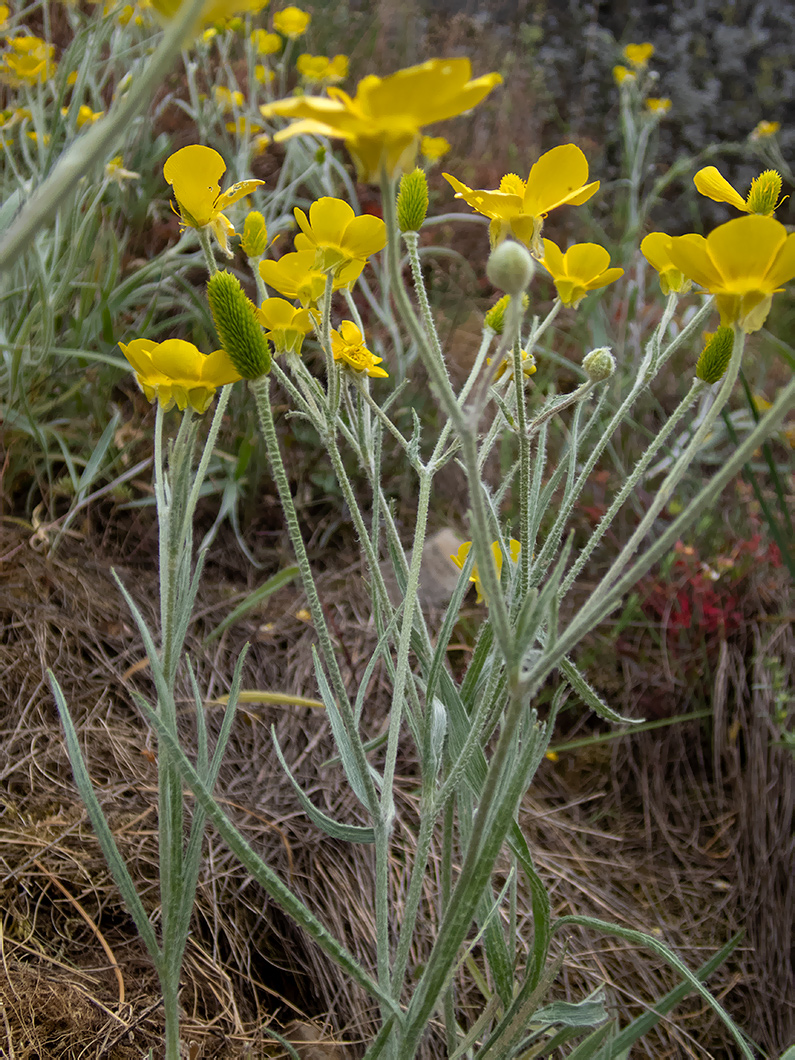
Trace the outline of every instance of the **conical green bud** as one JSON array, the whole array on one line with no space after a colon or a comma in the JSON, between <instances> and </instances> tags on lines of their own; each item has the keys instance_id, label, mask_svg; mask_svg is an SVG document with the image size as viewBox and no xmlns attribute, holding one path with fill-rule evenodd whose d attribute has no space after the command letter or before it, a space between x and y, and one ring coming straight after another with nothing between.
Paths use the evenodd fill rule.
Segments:
<instances>
[{"instance_id":1,"label":"conical green bud","mask_svg":"<svg viewBox=\"0 0 795 1060\"><path fill-rule=\"evenodd\" d=\"M753 180L746 201L747 209L752 213L764 216L772 216L779 203L782 187L782 178L778 172L772 169L765 171Z\"/></svg>"},{"instance_id":2,"label":"conical green bud","mask_svg":"<svg viewBox=\"0 0 795 1060\"><path fill-rule=\"evenodd\" d=\"M229 272L216 272L210 279L207 286L208 299L215 326L223 347L240 376L247 379L257 379L270 371L271 359L268 343L257 319L255 306L245 294L239 281Z\"/></svg>"},{"instance_id":3,"label":"conical green bud","mask_svg":"<svg viewBox=\"0 0 795 1060\"><path fill-rule=\"evenodd\" d=\"M484 325L492 330L499 335L503 333L505 322L505 318L511 299L511 295L503 295L486 313L484 319ZM529 299L527 294L523 294L522 299L523 309L526 310L529 305Z\"/></svg>"},{"instance_id":4,"label":"conical green bud","mask_svg":"<svg viewBox=\"0 0 795 1060\"><path fill-rule=\"evenodd\" d=\"M264 253L267 247L267 229L264 217L259 211L251 211L245 219L243 235L241 241L241 248L248 258L258 258Z\"/></svg>"},{"instance_id":5,"label":"conical green bud","mask_svg":"<svg viewBox=\"0 0 795 1060\"><path fill-rule=\"evenodd\" d=\"M726 371L731 358L734 340L734 332L732 327L726 326L720 326L710 337L698 360L695 373L697 378L708 384L712 384L720 380Z\"/></svg>"},{"instance_id":6,"label":"conical green bud","mask_svg":"<svg viewBox=\"0 0 795 1060\"><path fill-rule=\"evenodd\" d=\"M428 208L428 188L426 175L422 169L416 167L412 172L405 174L401 179L397 200L397 214L398 222L401 232L419 231L425 219Z\"/></svg>"}]
</instances>

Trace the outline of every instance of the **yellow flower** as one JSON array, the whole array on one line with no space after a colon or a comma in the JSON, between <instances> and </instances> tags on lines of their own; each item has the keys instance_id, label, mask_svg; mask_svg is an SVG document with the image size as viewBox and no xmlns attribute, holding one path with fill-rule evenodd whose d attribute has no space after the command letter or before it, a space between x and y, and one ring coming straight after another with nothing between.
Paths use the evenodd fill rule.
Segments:
<instances>
[{"instance_id":1,"label":"yellow flower","mask_svg":"<svg viewBox=\"0 0 795 1060\"><path fill-rule=\"evenodd\" d=\"M623 56L631 65L637 69L641 69L645 68L649 60L654 53L655 49L654 45L650 43L644 43L640 44L629 44L624 47L623 52Z\"/></svg>"},{"instance_id":2,"label":"yellow flower","mask_svg":"<svg viewBox=\"0 0 795 1060\"><path fill-rule=\"evenodd\" d=\"M685 275L708 291L714 294L723 325L737 324L744 332L753 332L762 327L769 311L773 294L795 277L795 234L788 235L785 227L773 218L751 215L730 221L714 230L706 239L698 234L672 238L668 250L671 261Z\"/></svg>"},{"instance_id":3,"label":"yellow flower","mask_svg":"<svg viewBox=\"0 0 795 1060\"><path fill-rule=\"evenodd\" d=\"M225 123L225 127L228 132L232 133L241 138L246 136L252 137L263 128L260 124L252 121L248 118L240 115L236 120Z\"/></svg>"},{"instance_id":4,"label":"yellow flower","mask_svg":"<svg viewBox=\"0 0 795 1060\"><path fill-rule=\"evenodd\" d=\"M699 170L694 177L694 183L698 191L705 196L715 201L729 203L743 212L771 216L781 201L779 197L782 183L780 175L774 170L766 170L753 180L747 197L745 201L736 190L720 173L716 167L709 166Z\"/></svg>"},{"instance_id":5,"label":"yellow flower","mask_svg":"<svg viewBox=\"0 0 795 1060\"><path fill-rule=\"evenodd\" d=\"M12 86L42 84L55 75L57 65L54 60L54 46L35 36L22 36L6 40L10 50L5 53L0 60L0 80Z\"/></svg>"},{"instance_id":6,"label":"yellow flower","mask_svg":"<svg viewBox=\"0 0 795 1060\"><path fill-rule=\"evenodd\" d=\"M672 237L662 232L655 232L646 236L640 244L640 249L645 258L659 274L660 285L663 294L667 296L670 292L685 293L690 290L691 283L673 263L670 258L668 252Z\"/></svg>"},{"instance_id":7,"label":"yellow flower","mask_svg":"<svg viewBox=\"0 0 795 1060\"><path fill-rule=\"evenodd\" d=\"M251 34L250 39L255 49L259 54L266 55L276 54L281 50L282 44L281 37L275 33L270 33L263 29L259 28L254 30Z\"/></svg>"},{"instance_id":8,"label":"yellow flower","mask_svg":"<svg viewBox=\"0 0 795 1060\"><path fill-rule=\"evenodd\" d=\"M423 126L453 117L473 108L503 79L496 72L470 81L471 65L468 58L435 59L382 78L372 75L359 82L355 98L336 87L328 88L328 97L314 96L293 97L265 105L260 109L266 118L277 116L299 120L277 134L275 140L280 141L295 135L307 134L343 138L356 164L359 178L363 182L378 183L383 169L390 179L413 168Z\"/></svg>"},{"instance_id":9,"label":"yellow flower","mask_svg":"<svg viewBox=\"0 0 795 1060\"><path fill-rule=\"evenodd\" d=\"M633 82L637 79L635 73L622 65L615 65L612 71L614 80L617 85L620 86L626 82Z\"/></svg>"},{"instance_id":10,"label":"yellow flower","mask_svg":"<svg viewBox=\"0 0 795 1060\"><path fill-rule=\"evenodd\" d=\"M296 69L304 81L308 83L329 84L335 84L344 79L348 72L348 60L345 55L339 54L332 59L322 56L314 56L305 53L299 56L296 62Z\"/></svg>"},{"instance_id":11,"label":"yellow flower","mask_svg":"<svg viewBox=\"0 0 795 1060\"><path fill-rule=\"evenodd\" d=\"M122 156L119 155L112 158L105 166L105 178L113 181L121 187L125 180L132 180L140 178L140 174L136 172L130 171L124 168Z\"/></svg>"},{"instance_id":12,"label":"yellow flower","mask_svg":"<svg viewBox=\"0 0 795 1060\"><path fill-rule=\"evenodd\" d=\"M503 177L498 190L473 190L447 173L442 174L456 191L456 198L463 198L472 208L490 218L489 234L492 246L496 246L511 233L539 256L541 249L541 231L544 219L549 211L566 204L579 205L590 199L599 187L599 181L588 183L588 163L581 149L572 143L556 147L542 155L531 169L526 182L513 173Z\"/></svg>"},{"instance_id":13,"label":"yellow flower","mask_svg":"<svg viewBox=\"0 0 795 1060\"><path fill-rule=\"evenodd\" d=\"M534 356L525 350L521 350L522 370L522 374L528 378L537 372L537 368ZM509 379L514 380L513 363L513 356L509 355L501 363L495 374L495 380L501 378L506 372L510 372ZM487 365L492 364L492 359L487 357Z\"/></svg>"},{"instance_id":14,"label":"yellow flower","mask_svg":"<svg viewBox=\"0 0 795 1060\"><path fill-rule=\"evenodd\" d=\"M450 143L445 137L439 136L435 137L423 136L420 143L420 152L425 160L429 163L433 163L437 161L450 151L451 147Z\"/></svg>"},{"instance_id":15,"label":"yellow flower","mask_svg":"<svg viewBox=\"0 0 795 1060\"><path fill-rule=\"evenodd\" d=\"M645 106L648 113L655 115L663 115L670 111L672 104L670 99L663 97L659 98L655 97L648 97L645 102Z\"/></svg>"},{"instance_id":16,"label":"yellow flower","mask_svg":"<svg viewBox=\"0 0 795 1060\"><path fill-rule=\"evenodd\" d=\"M331 329L331 343L334 360L342 362L357 371L366 372L369 377L388 378L388 372L377 366L384 360L376 356L365 347L363 334L353 321L342 320L339 331Z\"/></svg>"},{"instance_id":17,"label":"yellow flower","mask_svg":"<svg viewBox=\"0 0 795 1060\"><path fill-rule=\"evenodd\" d=\"M242 92L238 91L232 91L224 86L214 86L213 92L215 103L220 109L222 113L227 113L235 108L241 108L245 102L245 98Z\"/></svg>"},{"instance_id":18,"label":"yellow flower","mask_svg":"<svg viewBox=\"0 0 795 1060\"><path fill-rule=\"evenodd\" d=\"M383 220L371 215L356 216L351 206L343 200L330 197L323 197L310 205L309 218L299 207L293 210L302 232L295 237L296 252L313 250L316 256L315 265L319 270L337 272L340 268L352 262L360 263L363 269L370 255L383 249L387 242L386 226Z\"/></svg>"},{"instance_id":19,"label":"yellow flower","mask_svg":"<svg viewBox=\"0 0 795 1060\"><path fill-rule=\"evenodd\" d=\"M775 135L780 129L780 122L761 120L750 134L750 140L756 141L766 139Z\"/></svg>"},{"instance_id":20,"label":"yellow flower","mask_svg":"<svg viewBox=\"0 0 795 1060\"><path fill-rule=\"evenodd\" d=\"M166 411L175 404L182 410L189 406L200 414L206 411L213 399L216 388L241 379L224 350L217 350L205 357L192 343L178 339L172 339L159 343L144 339L134 339L129 344L119 343L122 352L134 369L137 381L150 403L156 399Z\"/></svg>"},{"instance_id":21,"label":"yellow flower","mask_svg":"<svg viewBox=\"0 0 795 1060\"><path fill-rule=\"evenodd\" d=\"M87 125L93 124L97 121L104 115L104 111L93 112L90 106L84 104L79 107L76 120L76 126L78 130Z\"/></svg>"},{"instance_id":22,"label":"yellow flower","mask_svg":"<svg viewBox=\"0 0 795 1060\"><path fill-rule=\"evenodd\" d=\"M0 5L0 29L4 29L10 14L10 8L6 5Z\"/></svg>"},{"instance_id":23,"label":"yellow flower","mask_svg":"<svg viewBox=\"0 0 795 1060\"><path fill-rule=\"evenodd\" d=\"M274 14L273 19L274 28L280 33L290 39L297 39L305 32L311 20L311 15L295 6L289 6Z\"/></svg>"},{"instance_id":24,"label":"yellow flower","mask_svg":"<svg viewBox=\"0 0 795 1060\"><path fill-rule=\"evenodd\" d=\"M233 256L228 248L229 237L235 234L235 229L222 211L246 196L265 182L255 179L238 182L221 195L219 185L220 179L226 169L226 165L220 154L210 148L199 145L189 145L170 156L164 166L164 178L173 188L178 207L178 212L183 225L198 229L210 227L226 256Z\"/></svg>"},{"instance_id":25,"label":"yellow flower","mask_svg":"<svg viewBox=\"0 0 795 1060\"><path fill-rule=\"evenodd\" d=\"M39 137L36 131L28 131L26 134L28 138L37 143L39 142ZM48 133L43 133L41 139L41 143L45 146L49 145L52 136Z\"/></svg>"},{"instance_id":26,"label":"yellow flower","mask_svg":"<svg viewBox=\"0 0 795 1060\"><path fill-rule=\"evenodd\" d=\"M255 78L259 84L271 84L275 79L275 72L262 64L255 64L254 71Z\"/></svg>"},{"instance_id":27,"label":"yellow flower","mask_svg":"<svg viewBox=\"0 0 795 1060\"><path fill-rule=\"evenodd\" d=\"M294 307L290 302L282 298L273 297L265 300L257 312L257 318L266 330L266 338L273 342L277 353L290 352L300 354L304 337L312 331L314 326L311 312L307 309Z\"/></svg>"},{"instance_id":28,"label":"yellow flower","mask_svg":"<svg viewBox=\"0 0 795 1060\"><path fill-rule=\"evenodd\" d=\"M252 152L255 157L259 156L264 153L270 142L270 137L263 133L254 136L251 145Z\"/></svg>"},{"instance_id":29,"label":"yellow flower","mask_svg":"<svg viewBox=\"0 0 795 1060\"><path fill-rule=\"evenodd\" d=\"M563 253L553 241L543 239L544 257L540 260L552 276L559 296L564 305L576 307L584 298L588 292L606 286L621 277L625 271L621 268L609 268L610 258L608 251L600 245L592 243L576 244Z\"/></svg>"},{"instance_id":30,"label":"yellow flower","mask_svg":"<svg viewBox=\"0 0 795 1060\"><path fill-rule=\"evenodd\" d=\"M284 255L277 260L266 260L259 263L260 276L266 284L274 288L287 298L300 300L303 307L314 306L323 295L326 283L326 274L315 267L316 256L314 248ZM333 290L349 287L357 280L364 266L362 262L352 262L340 268L333 281Z\"/></svg>"},{"instance_id":31,"label":"yellow flower","mask_svg":"<svg viewBox=\"0 0 795 1060\"><path fill-rule=\"evenodd\" d=\"M464 542L459 548L456 554L450 555L451 560L462 570L473 542ZM477 563L472 568L469 580L475 584L477 592L477 602L481 603L485 599L478 570ZM494 541L490 547L496 563L498 576L501 576L503 561L503 555L498 541ZM513 564L517 564L521 550L521 543L512 537L509 542L510 559Z\"/></svg>"},{"instance_id":32,"label":"yellow flower","mask_svg":"<svg viewBox=\"0 0 795 1060\"><path fill-rule=\"evenodd\" d=\"M249 12L254 13L261 8L261 0L206 0L198 18L194 32L198 34L204 27L223 23L235 15ZM184 0L151 0L151 6L164 18L168 20L174 17L182 4Z\"/></svg>"}]
</instances>

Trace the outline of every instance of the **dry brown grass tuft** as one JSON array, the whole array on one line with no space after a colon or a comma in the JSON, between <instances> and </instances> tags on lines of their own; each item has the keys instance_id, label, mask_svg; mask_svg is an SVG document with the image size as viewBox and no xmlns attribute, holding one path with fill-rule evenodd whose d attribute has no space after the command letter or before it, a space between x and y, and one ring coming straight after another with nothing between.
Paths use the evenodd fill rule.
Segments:
<instances>
[{"instance_id":1,"label":"dry brown grass tuft","mask_svg":"<svg viewBox=\"0 0 795 1060\"><path fill-rule=\"evenodd\" d=\"M131 1057L158 1045L162 1032L156 978L106 868L72 780L45 668L52 667L65 690L102 805L154 921L158 915L155 773L151 740L128 695L130 686L150 690L139 639L110 580L110 561L78 547L49 561L15 528L0 543L0 671L4 680L0 714L0 901L3 905L0 1046L9 1057ZM713 740L693 723L562 755L559 763L545 763L521 818L557 915L577 911L658 933L695 968L741 926L747 938L709 985L758 1042L775 1052L793 1031L792 977L785 937L793 922L792 756L773 746L772 695L765 656L794 659L792 630L785 624L760 622L726 644L716 691ZM183 975L184 1039L203 1057L281 1056L268 1025L300 1042L307 1060L358 1056L377 1015L371 1005L277 909L211 833ZM320 834L301 812L274 756L269 728L273 726L293 770L317 806L342 821L365 822L337 767L325 765L335 751L321 712L248 705L241 710L217 789L225 807L256 848L367 966L373 965L373 870L370 848L341 845ZM289 587L203 655L198 642L210 626L197 622L189 646L208 700L226 691L235 654L246 639L252 640L244 686L316 695L309 651L314 631L297 616L305 604L298 589ZM650 955L594 933L570 932L559 994L576 998L605 981L614 1008L625 1021L675 984L676 976ZM354 691L373 644L358 559L340 553L319 582L347 680ZM641 1048L639 1056L733 1056L723 1029L700 1002L682 1005ZM399 904L414 849L416 764L408 750L400 761L392 888ZM373 736L384 726L389 691L378 670L366 697L365 728ZM428 871L422 925L411 961L422 963L432 938L437 859ZM120 571L145 613L152 615L155 587L153 566ZM224 614L226 588L207 579L199 606L215 622ZM466 1020L479 1013L484 999L471 981L463 978L459 1004ZM532 931L529 911L522 909L519 950L527 947ZM432 1034L422 1048L426 1060L443 1055L440 1038ZM186 743L192 740L190 701L184 689Z\"/></svg>"}]
</instances>

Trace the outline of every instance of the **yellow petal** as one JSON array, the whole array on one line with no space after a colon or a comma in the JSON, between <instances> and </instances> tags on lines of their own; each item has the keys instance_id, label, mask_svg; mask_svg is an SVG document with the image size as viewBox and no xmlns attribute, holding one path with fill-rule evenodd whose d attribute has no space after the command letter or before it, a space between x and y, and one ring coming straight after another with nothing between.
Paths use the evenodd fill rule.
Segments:
<instances>
[{"instance_id":1,"label":"yellow petal","mask_svg":"<svg viewBox=\"0 0 795 1060\"><path fill-rule=\"evenodd\" d=\"M309 213L309 222L311 226L311 234L319 245L339 245L346 228L353 220L355 216L353 208L344 200L326 196L312 203Z\"/></svg>"},{"instance_id":2,"label":"yellow petal","mask_svg":"<svg viewBox=\"0 0 795 1060\"><path fill-rule=\"evenodd\" d=\"M772 291L765 279L787 238L786 228L773 218L751 215L727 222L716 229L706 238L708 255L722 276L724 290L736 293L758 290Z\"/></svg>"},{"instance_id":3,"label":"yellow petal","mask_svg":"<svg viewBox=\"0 0 795 1060\"><path fill-rule=\"evenodd\" d=\"M343 320L340 325L339 332L343 342L348 345L361 345L364 341L363 335L358 327L354 322L347 320Z\"/></svg>"},{"instance_id":4,"label":"yellow petal","mask_svg":"<svg viewBox=\"0 0 795 1060\"><path fill-rule=\"evenodd\" d=\"M128 344L118 343L125 357L131 365L136 373L143 376L153 370L151 352L157 345L154 341L145 339L134 339Z\"/></svg>"},{"instance_id":5,"label":"yellow petal","mask_svg":"<svg viewBox=\"0 0 795 1060\"><path fill-rule=\"evenodd\" d=\"M203 383L210 387L214 388L238 381L241 377L230 360L228 353L220 348L202 359L201 366L201 379Z\"/></svg>"},{"instance_id":6,"label":"yellow petal","mask_svg":"<svg viewBox=\"0 0 795 1060\"><path fill-rule=\"evenodd\" d=\"M610 263L610 257L608 251L603 247L594 243L585 243L572 246L566 253L566 270L569 277L575 278L585 285L603 273Z\"/></svg>"},{"instance_id":7,"label":"yellow petal","mask_svg":"<svg viewBox=\"0 0 795 1060\"><path fill-rule=\"evenodd\" d=\"M653 232L646 236L640 244L641 253L657 272L662 272L671 268L672 264L668 250L672 238L665 233L659 232Z\"/></svg>"},{"instance_id":8,"label":"yellow petal","mask_svg":"<svg viewBox=\"0 0 795 1060\"><path fill-rule=\"evenodd\" d=\"M588 180L588 163L581 149L572 143L556 147L542 155L533 166L528 177L524 199L524 212L537 216L547 212L564 201L568 196L580 192Z\"/></svg>"},{"instance_id":9,"label":"yellow petal","mask_svg":"<svg viewBox=\"0 0 795 1060\"><path fill-rule=\"evenodd\" d=\"M726 179L719 172L716 167L710 166L699 170L694 177L694 183L698 191L705 196L715 201L729 203L744 212L749 212L745 201Z\"/></svg>"},{"instance_id":10,"label":"yellow petal","mask_svg":"<svg viewBox=\"0 0 795 1060\"><path fill-rule=\"evenodd\" d=\"M447 112L451 99L460 93L469 80L471 72L471 61L467 58L433 59L422 64L401 70L385 78L371 76L362 80L357 88L356 101L367 116L382 118L399 115L404 116L418 126L451 116ZM455 109L452 113L462 113Z\"/></svg>"},{"instance_id":11,"label":"yellow petal","mask_svg":"<svg viewBox=\"0 0 795 1060\"><path fill-rule=\"evenodd\" d=\"M507 220L521 213L522 209L522 200L518 195L496 191L471 189L451 175L444 173L444 177L456 191L456 196L465 200L472 208L490 218L499 218Z\"/></svg>"},{"instance_id":12,"label":"yellow petal","mask_svg":"<svg viewBox=\"0 0 795 1060\"><path fill-rule=\"evenodd\" d=\"M171 380L189 386L202 381L202 364L203 356L195 345L184 340L176 339L171 339L158 344L152 352L152 361L155 369Z\"/></svg>"},{"instance_id":13,"label":"yellow petal","mask_svg":"<svg viewBox=\"0 0 795 1060\"><path fill-rule=\"evenodd\" d=\"M387 239L386 225L382 219L375 216L365 214L354 218L347 227L344 234L343 249L353 258L364 258L383 249L386 245Z\"/></svg>"},{"instance_id":14,"label":"yellow petal","mask_svg":"<svg viewBox=\"0 0 795 1060\"><path fill-rule=\"evenodd\" d=\"M723 283L720 273L711 259L707 250L707 239L694 233L679 237L673 237L668 248L668 252L673 265L687 277L708 290L721 289Z\"/></svg>"},{"instance_id":15,"label":"yellow petal","mask_svg":"<svg viewBox=\"0 0 795 1060\"><path fill-rule=\"evenodd\" d=\"M547 239L543 239L544 256L541 260L544 265L553 277L561 277L566 275L566 268L564 256L556 244L552 241Z\"/></svg>"},{"instance_id":16,"label":"yellow petal","mask_svg":"<svg viewBox=\"0 0 795 1060\"><path fill-rule=\"evenodd\" d=\"M209 223L219 195L219 181L226 169L226 165L220 154L212 149L201 145L190 145L178 151L167 159L164 168L164 178L173 188L176 199L200 227Z\"/></svg>"},{"instance_id":17,"label":"yellow petal","mask_svg":"<svg viewBox=\"0 0 795 1060\"><path fill-rule=\"evenodd\" d=\"M216 210L221 211L227 208L253 192L257 187L265 184L265 181L257 179L248 179L234 184L217 198L216 205Z\"/></svg>"},{"instance_id":18,"label":"yellow petal","mask_svg":"<svg viewBox=\"0 0 795 1060\"><path fill-rule=\"evenodd\" d=\"M790 282L795 276L795 233L788 235L785 244L780 248L772 265L765 278L768 289L774 290Z\"/></svg>"}]
</instances>

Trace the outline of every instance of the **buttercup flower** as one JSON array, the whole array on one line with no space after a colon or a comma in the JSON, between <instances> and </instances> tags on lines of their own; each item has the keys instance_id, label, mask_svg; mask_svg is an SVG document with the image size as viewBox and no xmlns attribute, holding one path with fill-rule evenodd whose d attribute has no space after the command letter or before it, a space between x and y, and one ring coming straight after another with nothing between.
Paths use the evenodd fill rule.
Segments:
<instances>
[{"instance_id":1,"label":"buttercup flower","mask_svg":"<svg viewBox=\"0 0 795 1060\"><path fill-rule=\"evenodd\" d=\"M84 104L79 107L76 119L76 126L78 130L83 128L86 125L91 125L103 117L104 111L94 112L90 106Z\"/></svg>"},{"instance_id":2,"label":"buttercup flower","mask_svg":"<svg viewBox=\"0 0 795 1060\"><path fill-rule=\"evenodd\" d=\"M553 241L543 239L544 257L540 260L552 276L559 296L564 305L576 307L588 292L605 286L621 277L625 271L621 268L609 268L610 258L608 251L599 245L592 243L576 244L563 253Z\"/></svg>"},{"instance_id":3,"label":"buttercup flower","mask_svg":"<svg viewBox=\"0 0 795 1060\"><path fill-rule=\"evenodd\" d=\"M523 349L521 351L522 373L527 379L537 372L537 368L534 356ZM506 372L510 373L509 377L510 381L514 379L513 363L513 356L509 354L501 363L495 373L495 380L500 379ZM487 365L492 364L492 358L487 358ZM505 296L507 299L511 296Z\"/></svg>"},{"instance_id":4,"label":"buttercup flower","mask_svg":"<svg viewBox=\"0 0 795 1060\"><path fill-rule=\"evenodd\" d=\"M636 74L623 65L615 65L612 71L614 80L617 85L620 86L625 82L636 81Z\"/></svg>"},{"instance_id":5,"label":"buttercup flower","mask_svg":"<svg viewBox=\"0 0 795 1060\"><path fill-rule=\"evenodd\" d=\"M259 123L252 121L248 118L240 115L236 120L225 123L225 127L228 132L232 133L241 138L248 136L252 137L261 131L262 127ZM265 136L266 142L268 138Z\"/></svg>"},{"instance_id":6,"label":"buttercup flower","mask_svg":"<svg viewBox=\"0 0 795 1060\"><path fill-rule=\"evenodd\" d=\"M274 14L273 19L274 28L280 33L290 39L297 39L305 32L311 20L311 15L295 6L289 6Z\"/></svg>"},{"instance_id":7,"label":"buttercup flower","mask_svg":"<svg viewBox=\"0 0 795 1060\"><path fill-rule=\"evenodd\" d=\"M565 204L580 205L592 197L599 187L599 180L588 184L588 163L581 149L572 143L556 147L542 155L531 169L526 182L513 173L503 177L497 190L472 190L449 174L442 174L456 191L456 197L464 199L472 208L490 218L489 233L493 247L510 234L527 245L536 256L540 256L543 221L548 212Z\"/></svg>"},{"instance_id":8,"label":"buttercup flower","mask_svg":"<svg viewBox=\"0 0 795 1060\"><path fill-rule=\"evenodd\" d=\"M226 87L218 85L214 87L213 92L215 102L223 114L227 113L235 108L241 108L245 102L245 98L242 92L238 91L232 91Z\"/></svg>"},{"instance_id":9,"label":"buttercup flower","mask_svg":"<svg viewBox=\"0 0 795 1060\"><path fill-rule=\"evenodd\" d=\"M655 232L646 236L640 244L640 249L645 258L659 274L660 285L663 294L667 296L670 292L685 293L690 290L691 283L673 263L670 258L668 252L672 237L662 232Z\"/></svg>"},{"instance_id":10,"label":"buttercup flower","mask_svg":"<svg viewBox=\"0 0 795 1060\"><path fill-rule=\"evenodd\" d=\"M781 202L779 198L782 185L781 176L774 170L766 170L753 180L747 198L743 199L733 186L720 174L716 167L709 166L699 170L694 177L694 183L698 191L705 196L715 201L729 203L744 212L770 217Z\"/></svg>"},{"instance_id":11,"label":"buttercup flower","mask_svg":"<svg viewBox=\"0 0 795 1060\"><path fill-rule=\"evenodd\" d=\"M335 84L345 79L348 73L348 58L342 54L338 54L332 59L322 56L313 56L309 54L301 54L296 61L296 69L304 81L308 83L329 84Z\"/></svg>"},{"instance_id":12,"label":"buttercup flower","mask_svg":"<svg viewBox=\"0 0 795 1060\"><path fill-rule=\"evenodd\" d=\"M448 140L442 136L433 137L427 136L423 136L420 143L420 152L426 162L432 163L437 161L451 150L451 146Z\"/></svg>"},{"instance_id":13,"label":"buttercup flower","mask_svg":"<svg viewBox=\"0 0 795 1060\"><path fill-rule=\"evenodd\" d=\"M750 134L750 140L756 141L770 138L776 134L780 129L780 122L761 120Z\"/></svg>"},{"instance_id":14,"label":"buttercup flower","mask_svg":"<svg viewBox=\"0 0 795 1060\"><path fill-rule=\"evenodd\" d=\"M134 369L136 380L150 403L156 399L166 411L175 404L183 411L187 406L202 414L209 407L217 388L240 379L226 352L218 349L206 357L191 343L175 338L158 343L145 339L134 339L129 344L119 343L122 352Z\"/></svg>"},{"instance_id":15,"label":"buttercup flower","mask_svg":"<svg viewBox=\"0 0 795 1060\"><path fill-rule=\"evenodd\" d=\"M348 366L359 372L366 372L368 376L387 378L389 373L377 366L384 360L375 356L365 347L363 334L353 321L342 320L339 331L331 329L331 343L334 360L341 361Z\"/></svg>"},{"instance_id":16,"label":"buttercup flower","mask_svg":"<svg viewBox=\"0 0 795 1060\"><path fill-rule=\"evenodd\" d=\"M655 49L654 45L648 42L640 44L629 44L624 47L623 52L623 56L631 65L637 69L641 69L645 68L649 60L654 53Z\"/></svg>"},{"instance_id":17,"label":"buttercup flower","mask_svg":"<svg viewBox=\"0 0 795 1060\"><path fill-rule=\"evenodd\" d=\"M450 556L451 560L461 569L463 569L469 552L472 546L472 542L464 542L459 548L456 554ZM485 599L479 574L477 564L475 564L472 569L469 580L475 584L477 592L477 602L481 603ZM490 546L496 563L498 576L502 576L503 556L499 543L496 541ZM521 550L521 543L515 539L511 538L509 544L510 559L513 564L517 564Z\"/></svg>"},{"instance_id":18,"label":"buttercup flower","mask_svg":"<svg viewBox=\"0 0 795 1060\"><path fill-rule=\"evenodd\" d=\"M314 306L323 295L326 283L326 274L316 267L316 252L312 249L286 254L277 260L265 260L259 263L259 271L263 281L289 299L298 299L304 307ZM333 279L333 290L351 287L363 270L364 262L354 261L340 267Z\"/></svg>"},{"instance_id":19,"label":"buttercup flower","mask_svg":"<svg viewBox=\"0 0 795 1060\"><path fill-rule=\"evenodd\" d=\"M234 16L243 13L255 13L263 7L261 0L206 0L198 18L194 32L197 33L204 27L223 23ZM182 5L183 0L151 0L151 5L163 19L173 19Z\"/></svg>"},{"instance_id":20,"label":"buttercup flower","mask_svg":"<svg viewBox=\"0 0 795 1060\"><path fill-rule=\"evenodd\" d=\"M660 116L669 112L671 108L672 104L670 99L663 97L659 98L655 97L648 97L645 102L645 106L648 113Z\"/></svg>"},{"instance_id":21,"label":"buttercup flower","mask_svg":"<svg viewBox=\"0 0 795 1060\"><path fill-rule=\"evenodd\" d=\"M257 311L257 318L266 330L265 334L274 344L277 354L288 352L300 354L304 337L312 331L314 326L311 312L307 309L294 307L290 302L282 298L273 297L266 299Z\"/></svg>"},{"instance_id":22,"label":"buttercup flower","mask_svg":"<svg viewBox=\"0 0 795 1060\"><path fill-rule=\"evenodd\" d=\"M224 193L220 193L219 181L226 169L226 165L220 154L210 148L199 145L192 145L179 150L168 158L164 166L164 178L172 186L179 210L175 210L179 215L183 225L198 229L210 227L226 256L233 256L228 248L229 237L235 235L235 229L222 211L248 195L264 182L256 179L246 180L235 184Z\"/></svg>"},{"instance_id":23,"label":"buttercup flower","mask_svg":"<svg viewBox=\"0 0 795 1060\"><path fill-rule=\"evenodd\" d=\"M343 200L330 197L323 197L310 205L309 218L299 207L293 210L302 232L295 237L296 252L314 250L316 255L315 266L324 271L332 271L336 274L341 267L353 262L360 263L363 268L371 254L383 249L387 242L386 225L382 219L369 215L356 216L351 206Z\"/></svg>"},{"instance_id":24,"label":"buttercup flower","mask_svg":"<svg viewBox=\"0 0 795 1060\"><path fill-rule=\"evenodd\" d=\"M275 140L280 141L295 135L308 134L343 139L356 164L359 178L362 182L379 183L382 168L390 178L413 168L423 126L453 117L473 108L503 79L496 72L470 81L471 65L468 58L433 59L384 78L371 75L359 82L355 98L336 87L328 88L328 97L314 96L293 97L265 105L260 109L266 118L277 116L299 120L277 134Z\"/></svg>"},{"instance_id":25,"label":"buttercup flower","mask_svg":"<svg viewBox=\"0 0 795 1060\"><path fill-rule=\"evenodd\" d=\"M668 251L671 261L683 274L714 294L723 326L735 324L748 333L759 330L767 317L774 293L795 277L795 233L788 235L785 227L773 218L753 215L732 220L718 227L706 239L696 234L672 238Z\"/></svg>"},{"instance_id":26,"label":"buttercup flower","mask_svg":"<svg viewBox=\"0 0 795 1060\"><path fill-rule=\"evenodd\" d=\"M42 84L54 76L57 68L54 58L54 46L35 36L21 36L7 39L9 49L0 60L0 79L11 86Z\"/></svg>"},{"instance_id":27,"label":"buttercup flower","mask_svg":"<svg viewBox=\"0 0 795 1060\"><path fill-rule=\"evenodd\" d=\"M259 54L266 55L276 54L281 50L282 44L281 37L275 33L270 33L260 28L253 31L250 38L254 47Z\"/></svg>"},{"instance_id":28,"label":"buttercup flower","mask_svg":"<svg viewBox=\"0 0 795 1060\"><path fill-rule=\"evenodd\" d=\"M121 187L125 181L140 179L140 174L126 169L123 164L123 160L121 155L116 155L105 166L105 178L113 181Z\"/></svg>"}]
</instances>

